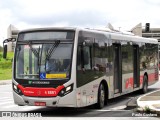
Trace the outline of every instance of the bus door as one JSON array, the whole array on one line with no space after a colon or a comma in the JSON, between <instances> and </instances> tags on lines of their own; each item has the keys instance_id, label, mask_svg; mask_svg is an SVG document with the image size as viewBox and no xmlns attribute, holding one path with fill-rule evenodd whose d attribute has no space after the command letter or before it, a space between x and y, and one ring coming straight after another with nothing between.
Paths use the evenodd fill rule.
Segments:
<instances>
[{"instance_id":1,"label":"bus door","mask_svg":"<svg viewBox=\"0 0 160 120\"><path fill-rule=\"evenodd\" d=\"M122 65L121 50L121 44L113 44L113 48L114 54L113 56L114 60L114 93L116 94L117 93L121 93L122 91Z\"/></svg>"},{"instance_id":2,"label":"bus door","mask_svg":"<svg viewBox=\"0 0 160 120\"><path fill-rule=\"evenodd\" d=\"M134 84L134 88L140 87L139 86L140 72L140 65L139 54L140 56L139 51L139 46L137 45L133 45L133 70L134 68L133 73Z\"/></svg>"}]
</instances>

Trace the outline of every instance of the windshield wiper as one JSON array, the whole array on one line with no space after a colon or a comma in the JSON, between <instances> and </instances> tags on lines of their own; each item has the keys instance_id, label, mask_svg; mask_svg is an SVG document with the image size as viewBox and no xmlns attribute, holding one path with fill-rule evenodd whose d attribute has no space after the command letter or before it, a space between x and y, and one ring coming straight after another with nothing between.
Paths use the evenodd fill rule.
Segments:
<instances>
[{"instance_id":1,"label":"windshield wiper","mask_svg":"<svg viewBox=\"0 0 160 120\"><path fill-rule=\"evenodd\" d=\"M43 46L42 44L42 49L41 51L39 46L38 50L32 47L32 44L30 40L28 43L28 44L30 48L30 49L32 52L37 58L38 64L38 70L40 75L40 69L41 69L40 65L41 67L41 60L42 54ZM50 49L47 50L47 52L45 62L45 70L46 68L46 61L49 60L52 55L56 49L59 45L60 44L60 40L56 40L54 44L52 45ZM39 75L39 80L40 78L40 77Z\"/></svg>"},{"instance_id":2,"label":"windshield wiper","mask_svg":"<svg viewBox=\"0 0 160 120\"><path fill-rule=\"evenodd\" d=\"M47 50L47 52L45 62L45 71L46 69L47 60L48 62L50 58L60 43L60 40L59 40L55 41L55 42L50 49Z\"/></svg>"},{"instance_id":3,"label":"windshield wiper","mask_svg":"<svg viewBox=\"0 0 160 120\"><path fill-rule=\"evenodd\" d=\"M41 62L40 57L41 59L40 52L40 48L39 46L38 50L34 49L32 46L31 41L29 41L28 44L32 52L37 58L38 64L37 63L38 67L39 75L40 73L40 68ZM42 56L42 53L41 54ZM40 77L39 78L40 80Z\"/></svg>"},{"instance_id":4,"label":"windshield wiper","mask_svg":"<svg viewBox=\"0 0 160 120\"><path fill-rule=\"evenodd\" d=\"M38 51L32 47L31 42L29 40L28 44L31 50L36 57L39 58L39 54L40 50L38 48Z\"/></svg>"},{"instance_id":5,"label":"windshield wiper","mask_svg":"<svg viewBox=\"0 0 160 120\"><path fill-rule=\"evenodd\" d=\"M46 60L49 60L51 56L54 52L58 46L60 42L60 40L59 40L55 41L55 42L50 49L50 51L49 49L46 56Z\"/></svg>"}]
</instances>

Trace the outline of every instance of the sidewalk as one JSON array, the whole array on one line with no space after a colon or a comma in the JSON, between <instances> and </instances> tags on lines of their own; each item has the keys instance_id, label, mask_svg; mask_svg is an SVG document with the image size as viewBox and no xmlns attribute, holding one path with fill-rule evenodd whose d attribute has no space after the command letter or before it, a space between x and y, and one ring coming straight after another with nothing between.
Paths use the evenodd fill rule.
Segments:
<instances>
[{"instance_id":1,"label":"sidewalk","mask_svg":"<svg viewBox=\"0 0 160 120\"><path fill-rule=\"evenodd\" d=\"M0 80L0 85L2 85L11 84L12 82L12 80Z\"/></svg>"},{"instance_id":2,"label":"sidewalk","mask_svg":"<svg viewBox=\"0 0 160 120\"><path fill-rule=\"evenodd\" d=\"M156 113L160 114L160 90L156 90L158 91L151 92L146 94L142 96L137 99L137 105L144 110L147 108L149 108L152 112L156 112Z\"/></svg>"}]
</instances>

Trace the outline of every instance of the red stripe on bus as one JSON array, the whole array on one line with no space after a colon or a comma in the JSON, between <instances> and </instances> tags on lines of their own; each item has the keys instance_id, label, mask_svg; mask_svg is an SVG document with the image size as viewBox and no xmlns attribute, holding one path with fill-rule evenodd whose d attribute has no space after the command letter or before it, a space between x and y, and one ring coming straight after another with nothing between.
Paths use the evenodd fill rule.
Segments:
<instances>
[{"instance_id":1,"label":"red stripe on bus","mask_svg":"<svg viewBox=\"0 0 160 120\"><path fill-rule=\"evenodd\" d=\"M140 78L140 85L143 85L143 81L144 75L141 75Z\"/></svg>"},{"instance_id":2,"label":"red stripe on bus","mask_svg":"<svg viewBox=\"0 0 160 120\"><path fill-rule=\"evenodd\" d=\"M131 88L133 88L133 78L128 78L126 82L126 86L125 87L126 89Z\"/></svg>"},{"instance_id":3,"label":"red stripe on bus","mask_svg":"<svg viewBox=\"0 0 160 120\"><path fill-rule=\"evenodd\" d=\"M21 85L16 86L20 89L25 96L28 96L35 97L33 96L37 97L35 96L42 97L48 97L46 96L51 97L56 97L58 94L64 87L63 85L61 86L56 87L58 88L43 88L29 87L24 87Z\"/></svg>"},{"instance_id":4,"label":"red stripe on bus","mask_svg":"<svg viewBox=\"0 0 160 120\"><path fill-rule=\"evenodd\" d=\"M149 82L154 81L156 81L156 73L153 73L148 75L148 80Z\"/></svg>"},{"instance_id":5,"label":"red stripe on bus","mask_svg":"<svg viewBox=\"0 0 160 120\"><path fill-rule=\"evenodd\" d=\"M134 82L132 81L134 81L132 76L130 79L129 77L126 81L125 86L126 89L130 88L134 88L133 87ZM150 73L152 74L148 74L148 82L156 81L156 75L158 74L154 73ZM141 75L140 78L140 85L144 84L143 83L143 77L145 76Z\"/></svg>"}]
</instances>

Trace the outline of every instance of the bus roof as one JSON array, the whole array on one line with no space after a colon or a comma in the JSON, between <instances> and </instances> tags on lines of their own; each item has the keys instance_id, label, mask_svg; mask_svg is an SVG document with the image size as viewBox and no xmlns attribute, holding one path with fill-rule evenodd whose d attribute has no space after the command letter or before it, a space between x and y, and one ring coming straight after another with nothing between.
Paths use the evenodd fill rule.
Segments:
<instances>
[{"instance_id":1,"label":"bus roof","mask_svg":"<svg viewBox=\"0 0 160 120\"><path fill-rule=\"evenodd\" d=\"M28 32L41 31L54 30L73 30L74 31L78 28L74 27L46 27L42 28L35 28L23 30L18 33L24 32Z\"/></svg>"},{"instance_id":2,"label":"bus roof","mask_svg":"<svg viewBox=\"0 0 160 120\"><path fill-rule=\"evenodd\" d=\"M27 32L41 31L54 30L66 30L77 31L75 30L80 31L84 31L88 32L99 33L104 34L107 38L115 40L120 40L124 41L123 40L127 41L138 42L151 43L158 44L158 40L153 38L146 38L138 36L133 35L135 34L130 34L121 32L117 32L106 29L91 29L87 28L71 27L50 27L46 28L36 28L24 30L23 30L18 33Z\"/></svg>"},{"instance_id":3,"label":"bus roof","mask_svg":"<svg viewBox=\"0 0 160 120\"><path fill-rule=\"evenodd\" d=\"M158 40L153 38L148 38L137 36L131 33L116 32L115 31L101 30L97 29L99 30L95 29L82 29L85 31L99 33L103 34L109 39L120 41L127 41L136 42L151 43L158 44Z\"/></svg>"}]
</instances>

